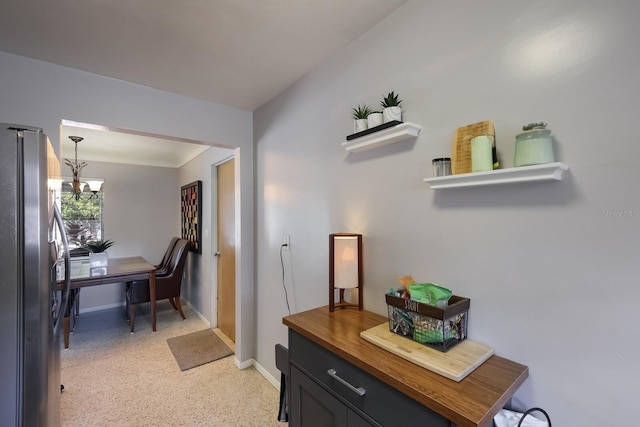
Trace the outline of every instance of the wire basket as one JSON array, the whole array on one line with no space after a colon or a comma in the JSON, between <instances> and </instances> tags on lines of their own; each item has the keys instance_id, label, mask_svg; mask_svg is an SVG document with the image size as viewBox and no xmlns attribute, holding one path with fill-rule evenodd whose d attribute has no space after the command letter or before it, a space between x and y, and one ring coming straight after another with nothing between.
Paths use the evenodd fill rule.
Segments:
<instances>
[{"instance_id":1,"label":"wire basket","mask_svg":"<svg viewBox=\"0 0 640 427\"><path fill-rule=\"evenodd\" d=\"M386 300L388 308L389 328L391 332L408 338L429 347L445 352L467 338L468 324L468 312L470 305L470 299L453 295L450 299L447 307L441 308L394 296L386 293Z\"/></svg>"}]
</instances>

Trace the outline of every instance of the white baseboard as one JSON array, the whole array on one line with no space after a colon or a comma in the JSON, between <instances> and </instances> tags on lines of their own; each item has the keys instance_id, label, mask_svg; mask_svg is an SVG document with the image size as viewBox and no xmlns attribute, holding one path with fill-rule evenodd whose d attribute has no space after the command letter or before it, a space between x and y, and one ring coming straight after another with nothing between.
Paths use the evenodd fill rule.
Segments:
<instances>
[{"instance_id":1,"label":"white baseboard","mask_svg":"<svg viewBox=\"0 0 640 427\"><path fill-rule=\"evenodd\" d=\"M248 368L254 366L259 373L266 379L278 390L280 389L280 382L276 379L263 367L258 363L253 358L243 362L241 362L236 358L234 356L234 362L236 366L240 370Z\"/></svg>"},{"instance_id":2,"label":"white baseboard","mask_svg":"<svg viewBox=\"0 0 640 427\"><path fill-rule=\"evenodd\" d=\"M257 371L263 375L277 390L280 390L280 381L273 377L267 370L254 360L254 365Z\"/></svg>"},{"instance_id":3,"label":"white baseboard","mask_svg":"<svg viewBox=\"0 0 640 427\"><path fill-rule=\"evenodd\" d=\"M235 356L234 358L234 363L238 369L242 370L248 368L255 365L255 360L252 358L243 362L240 362Z\"/></svg>"},{"instance_id":4,"label":"white baseboard","mask_svg":"<svg viewBox=\"0 0 640 427\"><path fill-rule=\"evenodd\" d=\"M206 319L204 315L197 310L189 301L182 299L193 313L194 313L207 325L211 328L212 327L212 323L207 319Z\"/></svg>"}]
</instances>

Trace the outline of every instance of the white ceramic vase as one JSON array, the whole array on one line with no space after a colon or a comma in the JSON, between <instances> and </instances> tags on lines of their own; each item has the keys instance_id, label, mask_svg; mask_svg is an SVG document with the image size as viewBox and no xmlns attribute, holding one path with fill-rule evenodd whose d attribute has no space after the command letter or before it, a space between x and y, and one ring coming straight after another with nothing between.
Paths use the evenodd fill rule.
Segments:
<instances>
[{"instance_id":1,"label":"white ceramic vase","mask_svg":"<svg viewBox=\"0 0 640 427\"><path fill-rule=\"evenodd\" d=\"M383 124L383 114L379 112L375 112L368 115L367 119L368 123L368 127L369 129L379 125Z\"/></svg>"},{"instance_id":2,"label":"white ceramic vase","mask_svg":"<svg viewBox=\"0 0 640 427\"><path fill-rule=\"evenodd\" d=\"M106 267L108 264L108 255L106 252L96 253L90 252L89 254L90 268L102 267Z\"/></svg>"},{"instance_id":3,"label":"white ceramic vase","mask_svg":"<svg viewBox=\"0 0 640 427\"><path fill-rule=\"evenodd\" d=\"M402 121L402 111L400 107L394 106L392 107L388 107L384 108L383 113L383 119L384 123L388 123L388 122L396 120L398 121Z\"/></svg>"},{"instance_id":4,"label":"white ceramic vase","mask_svg":"<svg viewBox=\"0 0 640 427\"><path fill-rule=\"evenodd\" d=\"M354 133L357 133L368 129L368 120L366 119L356 119L354 122Z\"/></svg>"}]
</instances>

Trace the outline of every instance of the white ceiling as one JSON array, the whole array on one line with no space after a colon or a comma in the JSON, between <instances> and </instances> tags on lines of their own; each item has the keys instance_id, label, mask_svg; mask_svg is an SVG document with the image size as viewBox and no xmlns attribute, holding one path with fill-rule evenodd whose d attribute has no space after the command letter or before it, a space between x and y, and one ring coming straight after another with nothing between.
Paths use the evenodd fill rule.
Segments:
<instances>
[{"instance_id":1,"label":"white ceiling","mask_svg":"<svg viewBox=\"0 0 640 427\"><path fill-rule=\"evenodd\" d=\"M209 145L188 140L117 129L111 129L100 126L68 121L64 121L62 128L62 157L75 159L75 144L68 136L80 136L84 139L78 143L78 159L83 160L176 168L180 167L210 147Z\"/></svg>"},{"instance_id":2,"label":"white ceiling","mask_svg":"<svg viewBox=\"0 0 640 427\"><path fill-rule=\"evenodd\" d=\"M0 50L106 76L250 111L254 110L274 97L327 58L336 50L346 45L407 0L119 0L115 1L101 0L3 0L0 15Z\"/></svg>"},{"instance_id":3,"label":"white ceiling","mask_svg":"<svg viewBox=\"0 0 640 427\"><path fill-rule=\"evenodd\" d=\"M0 15L0 50L15 54L249 111L253 111L277 95L326 59L334 52L352 41L408 0L112 0L3 0ZM172 141L168 144L162 142L162 137L142 141L137 134L81 128L63 129L63 156L70 156L67 136L74 134L85 137L79 149L82 154L91 155L93 142L102 144L96 148L105 161L151 164L150 157L142 144L152 143L158 165L163 165L171 159L183 159L198 152L201 146L189 147L190 154L182 153L183 145ZM142 158L136 157L142 151Z\"/></svg>"}]
</instances>

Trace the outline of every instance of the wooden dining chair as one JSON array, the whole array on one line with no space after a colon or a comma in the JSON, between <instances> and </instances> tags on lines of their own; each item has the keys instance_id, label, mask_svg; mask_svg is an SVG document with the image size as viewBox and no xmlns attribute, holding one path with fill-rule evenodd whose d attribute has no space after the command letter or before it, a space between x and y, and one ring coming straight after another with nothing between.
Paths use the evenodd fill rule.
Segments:
<instances>
[{"instance_id":1,"label":"wooden dining chair","mask_svg":"<svg viewBox=\"0 0 640 427\"><path fill-rule=\"evenodd\" d=\"M179 239L175 245L168 263L168 274L161 276L156 276L156 301L168 299L174 309L178 311L182 318L186 320L181 304L180 298L183 272L190 245L190 241L183 239ZM134 333L134 327L136 308L137 304L150 302L150 292L148 280L141 280L128 283L126 295L129 312L130 331Z\"/></svg>"}]
</instances>

